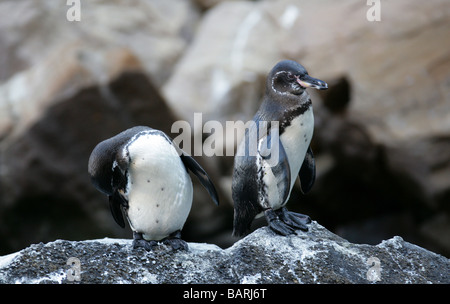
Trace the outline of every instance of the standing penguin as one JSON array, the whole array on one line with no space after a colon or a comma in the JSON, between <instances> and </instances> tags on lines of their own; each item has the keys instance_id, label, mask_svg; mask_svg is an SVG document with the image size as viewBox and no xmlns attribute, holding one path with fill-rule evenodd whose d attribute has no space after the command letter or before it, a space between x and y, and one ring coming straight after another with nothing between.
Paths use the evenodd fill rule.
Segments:
<instances>
[{"instance_id":1,"label":"standing penguin","mask_svg":"<svg viewBox=\"0 0 450 304\"><path fill-rule=\"evenodd\" d=\"M188 169L196 176L209 193L216 205L218 205L218 196L213 184L204 170L194 159L176 147L165 133L145 126L138 126L124 131L113 137L101 142L94 148L89 160L88 169L93 185L108 196L110 208L114 219L121 227L125 227L122 211L124 212L133 232L133 247L143 247L147 250L151 250L159 241L170 246L175 250L181 249L188 250L187 243L181 239L181 230L185 223L191 208L193 197L193 188Z\"/></svg>"},{"instance_id":2,"label":"standing penguin","mask_svg":"<svg viewBox=\"0 0 450 304\"><path fill-rule=\"evenodd\" d=\"M253 119L253 124L246 130L245 135L236 152L232 182L232 195L234 203L234 226L233 235L241 236L247 233L254 218L264 214L270 228L277 233L283 235L294 234L296 229L307 231L307 226L311 221L308 216L288 211L285 207L298 174L302 192L307 193L311 188L315 179L315 163L310 144L313 135L314 119L311 99L305 88L312 88L323 90L329 88L325 82L309 76L305 68L296 62L289 60L283 60L274 66L267 78L265 93L260 107ZM252 138L257 141L256 151L252 152L251 145Z\"/></svg>"}]
</instances>

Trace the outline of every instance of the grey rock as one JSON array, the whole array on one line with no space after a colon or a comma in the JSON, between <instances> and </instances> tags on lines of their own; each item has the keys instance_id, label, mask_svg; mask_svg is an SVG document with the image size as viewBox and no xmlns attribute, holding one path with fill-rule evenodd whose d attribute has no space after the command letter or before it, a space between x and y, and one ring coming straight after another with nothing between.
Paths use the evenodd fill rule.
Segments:
<instances>
[{"instance_id":1,"label":"grey rock","mask_svg":"<svg viewBox=\"0 0 450 304\"><path fill-rule=\"evenodd\" d=\"M382 242L376 246L352 244L332 233L314 221L310 226L309 232L285 237L278 236L266 227L257 230L225 250L211 244L189 243L189 252L174 252L162 245L152 252L147 252L142 249L132 250L131 240L117 239L104 239L88 241L73 241L59 240L45 244L40 242L18 252L0 258L0 283L123 283L279 283L283 284L298 283L450 283L450 260L442 256L407 242L398 236ZM67 261L72 257L78 259L80 272L72 272L77 266Z\"/></svg>"},{"instance_id":2,"label":"grey rock","mask_svg":"<svg viewBox=\"0 0 450 304\"><path fill-rule=\"evenodd\" d=\"M131 4L127 1L81 1L80 22L70 22L65 16L72 5L66 5L66 1L40 1L26 0L18 2L2 1L0 5L0 50L3 55L1 59L0 81L4 81L19 71L29 68L42 61L52 53L59 52L61 59L64 59L64 49L69 45L120 47L126 47L137 56L154 83L161 84L169 75L173 65L186 47L194 34L197 21L200 16L198 10L190 1L174 0L135 1Z\"/></svg>"}]
</instances>

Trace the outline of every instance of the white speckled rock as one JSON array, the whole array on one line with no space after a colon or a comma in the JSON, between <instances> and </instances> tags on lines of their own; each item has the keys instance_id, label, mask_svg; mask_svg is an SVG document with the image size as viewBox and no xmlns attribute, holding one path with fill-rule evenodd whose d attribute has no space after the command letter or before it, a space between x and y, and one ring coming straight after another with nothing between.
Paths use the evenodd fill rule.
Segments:
<instances>
[{"instance_id":1,"label":"white speckled rock","mask_svg":"<svg viewBox=\"0 0 450 304\"><path fill-rule=\"evenodd\" d=\"M106 239L87 241L71 241L59 240L45 244L35 244L21 251L0 258L0 283L71 283L68 273L73 266L66 264L69 258L74 257L80 260L80 283L249 283L450 283L450 260L442 256L407 242L397 236L376 246L352 244L330 232L314 221L309 232L285 237L277 236L267 228L261 228L236 243L232 247L225 249L209 244L189 243L189 252L173 252L163 245L152 252L147 252L142 249L135 250L131 249L131 240L115 239Z\"/></svg>"}]
</instances>

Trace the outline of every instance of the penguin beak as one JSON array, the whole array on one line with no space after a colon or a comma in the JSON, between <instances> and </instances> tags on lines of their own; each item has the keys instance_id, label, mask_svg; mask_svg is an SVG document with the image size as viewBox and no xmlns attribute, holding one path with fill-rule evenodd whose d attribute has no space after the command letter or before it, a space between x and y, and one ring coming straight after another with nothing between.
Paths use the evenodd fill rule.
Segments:
<instances>
[{"instance_id":1,"label":"penguin beak","mask_svg":"<svg viewBox=\"0 0 450 304\"><path fill-rule=\"evenodd\" d=\"M297 77L297 81L302 87L307 88L314 88L320 90L324 90L328 89L328 87L327 83L323 81L312 77L308 75L303 75L299 77Z\"/></svg>"}]
</instances>

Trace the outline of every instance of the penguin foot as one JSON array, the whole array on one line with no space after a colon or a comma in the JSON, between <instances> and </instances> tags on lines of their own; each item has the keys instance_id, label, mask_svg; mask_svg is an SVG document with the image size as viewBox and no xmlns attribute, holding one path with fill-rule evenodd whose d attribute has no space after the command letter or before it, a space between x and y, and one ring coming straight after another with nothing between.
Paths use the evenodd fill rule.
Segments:
<instances>
[{"instance_id":1,"label":"penguin foot","mask_svg":"<svg viewBox=\"0 0 450 304\"><path fill-rule=\"evenodd\" d=\"M181 236L180 231L177 231L160 241L164 244L171 247L175 251L179 250L183 250L188 251L188 246L186 242L180 238ZM145 240L141 234L143 233L133 232L133 243L132 245L134 249L141 247L148 251L152 251L159 243L158 241L150 240Z\"/></svg>"},{"instance_id":2,"label":"penguin foot","mask_svg":"<svg viewBox=\"0 0 450 304\"><path fill-rule=\"evenodd\" d=\"M181 233L178 229L178 231L176 231L163 240L163 244L170 246L174 251L181 250L188 251L188 243L181 239Z\"/></svg>"},{"instance_id":3,"label":"penguin foot","mask_svg":"<svg viewBox=\"0 0 450 304\"><path fill-rule=\"evenodd\" d=\"M174 251L181 250L188 251L188 247L187 243L183 240L174 238L175 239L165 239L163 242L163 244L170 246Z\"/></svg>"},{"instance_id":4,"label":"penguin foot","mask_svg":"<svg viewBox=\"0 0 450 304\"><path fill-rule=\"evenodd\" d=\"M310 217L307 215L299 213L291 212L288 211L289 215L301 221L306 225L311 224L312 221Z\"/></svg>"},{"instance_id":5,"label":"penguin foot","mask_svg":"<svg viewBox=\"0 0 450 304\"><path fill-rule=\"evenodd\" d=\"M139 248L139 247L143 248L148 251L152 251L154 247L155 247L159 244L155 241L148 241L144 239L134 239L133 242L132 247L133 245L133 249Z\"/></svg>"},{"instance_id":6,"label":"penguin foot","mask_svg":"<svg viewBox=\"0 0 450 304\"><path fill-rule=\"evenodd\" d=\"M277 214L281 221L295 229L299 229L303 231L308 231L308 227L306 225L311 223L311 219L309 216L302 214L288 211L285 207L283 207L275 211L276 215Z\"/></svg>"},{"instance_id":7,"label":"penguin foot","mask_svg":"<svg viewBox=\"0 0 450 304\"><path fill-rule=\"evenodd\" d=\"M148 241L143 238L142 233L134 232L133 230L133 244L132 242L133 249L139 248L139 247L143 248L148 251L152 251L154 247L158 245L157 241Z\"/></svg>"},{"instance_id":8,"label":"penguin foot","mask_svg":"<svg viewBox=\"0 0 450 304\"><path fill-rule=\"evenodd\" d=\"M279 217L273 209L268 209L264 212L269 226L275 233L285 236L292 234L295 234L295 229L290 226L279 218Z\"/></svg>"}]
</instances>

